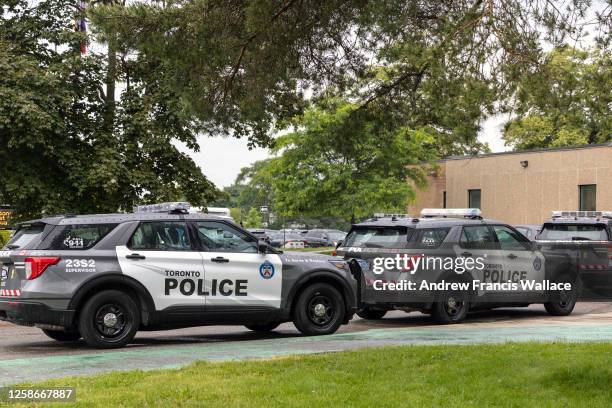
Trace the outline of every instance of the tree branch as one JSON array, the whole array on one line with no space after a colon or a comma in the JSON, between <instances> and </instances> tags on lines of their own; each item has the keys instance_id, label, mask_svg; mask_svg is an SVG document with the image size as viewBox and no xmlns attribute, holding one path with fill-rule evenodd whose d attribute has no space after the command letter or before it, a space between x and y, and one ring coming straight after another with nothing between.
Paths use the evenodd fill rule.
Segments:
<instances>
[{"instance_id":1,"label":"tree branch","mask_svg":"<svg viewBox=\"0 0 612 408\"><path fill-rule=\"evenodd\" d=\"M241 64L247 48L250 43L265 30L270 25L274 22L294 4L296 0L288 0L268 21L265 28L259 30L250 35L246 40L242 46L240 51L239 56L234 65L230 76L225 86L224 95L224 99L226 98L228 90L230 89L236 76Z\"/></svg>"}]
</instances>

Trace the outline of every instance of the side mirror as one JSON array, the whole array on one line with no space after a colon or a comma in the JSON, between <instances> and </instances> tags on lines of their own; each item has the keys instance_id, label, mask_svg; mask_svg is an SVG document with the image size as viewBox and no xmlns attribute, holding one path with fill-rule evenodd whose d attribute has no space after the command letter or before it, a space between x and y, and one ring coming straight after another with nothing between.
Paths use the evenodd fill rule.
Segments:
<instances>
[{"instance_id":1,"label":"side mirror","mask_svg":"<svg viewBox=\"0 0 612 408\"><path fill-rule=\"evenodd\" d=\"M336 248L340 247L341 245L342 247L343 241L344 240L339 240L338 242L337 240Z\"/></svg>"},{"instance_id":2,"label":"side mirror","mask_svg":"<svg viewBox=\"0 0 612 408\"><path fill-rule=\"evenodd\" d=\"M268 253L269 247L269 246L265 241L261 240L259 241L258 242L258 252L264 254Z\"/></svg>"}]
</instances>

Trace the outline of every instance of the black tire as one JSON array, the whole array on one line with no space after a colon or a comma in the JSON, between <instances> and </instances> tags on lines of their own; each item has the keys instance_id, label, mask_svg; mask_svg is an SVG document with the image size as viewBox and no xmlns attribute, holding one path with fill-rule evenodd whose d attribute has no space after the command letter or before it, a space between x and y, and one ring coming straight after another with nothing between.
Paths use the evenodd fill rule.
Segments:
<instances>
[{"instance_id":1,"label":"black tire","mask_svg":"<svg viewBox=\"0 0 612 408\"><path fill-rule=\"evenodd\" d=\"M440 295L438 300L432 305L431 314L432 318L438 323L443 324L452 324L459 323L464 320L468 313L470 304L469 299L470 296L464 291L445 291Z\"/></svg>"},{"instance_id":2,"label":"black tire","mask_svg":"<svg viewBox=\"0 0 612 408\"><path fill-rule=\"evenodd\" d=\"M138 304L126 293L116 290L107 290L96 294L87 301L79 312L79 330L86 342L90 345L99 348L117 348L125 346L134 338L140 324L140 316Z\"/></svg>"},{"instance_id":3,"label":"black tire","mask_svg":"<svg viewBox=\"0 0 612 408\"><path fill-rule=\"evenodd\" d=\"M42 329L42 332L50 338L57 341L62 342L73 342L78 341L81 337L80 333L73 331L66 331L54 330Z\"/></svg>"},{"instance_id":4,"label":"black tire","mask_svg":"<svg viewBox=\"0 0 612 408\"><path fill-rule=\"evenodd\" d=\"M364 319L371 320L379 320L383 318L386 314L387 312L386 310L382 310L372 309L371 308L366 306L358 311L357 312L356 314L360 317Z\"/></svg>"},{"instance_id":5,"label":"black tire","mask_svg":"<svg viewBox=\"0 0 612 408\"><path fill-rule=\"evenodd\" d=\"M246 328L253 331L257 332L261 332L263 333L272 331L276 329L280 324L279 322L269 322L271 323L257 324L251 324L245 325Z\"/></svg>"},{"instance_id":6,"label":"black tire","mask_svg":"<svg viewBox=\"0 0 612 408\"><path fill-rule=\"evenodd\" d=\"M293 322L297 329L304 335L323 335L335 333L345 319L345 302L340 292L331 285L324 283L315 283L305 288L299 295L295 304L293 312Z\"/></svg>"},{"instance_id":7,"label":"black tire","mask_svg":"<svg viewBox=\"0 0 612 408\"><path fill-rule=\"evenodd\" d=\"M572 289L569 291L561 291L563 292L553 294L554 300L544 303L545 310L551 315L556 316L567 316L571 314L574 308L580 294L581 288L580 282L569 278L569 276L565 275L556 280L556 282L567 282L572 284Z\"/></svg>"}]
</instances>

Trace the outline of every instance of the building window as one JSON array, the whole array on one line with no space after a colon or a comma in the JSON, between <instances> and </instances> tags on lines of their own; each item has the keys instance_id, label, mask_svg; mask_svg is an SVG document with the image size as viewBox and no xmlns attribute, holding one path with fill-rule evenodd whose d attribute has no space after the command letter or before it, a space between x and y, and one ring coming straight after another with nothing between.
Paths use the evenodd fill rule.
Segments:
<instances>
[{"instance_id":1,"label":"building window","mask_svg":"<svg viewBox=\"0 0 612 408\"><path fill-rule=\"evenodd\" d=\"M446 191L443 191L443 204L442 208L447 208L447 195Z\"/></svg>"},{"instance_id":2,"label":"building window","mask_svg":"<svg viewBox=\"0 0 612 408\"><path fill-rule=\"evenodd\" d=\"M481 208L481 190L479 189L472 189L468 190L468 208Z\"/></svg>"},{"instance_id":3,"label":"building window","mask_svg":"<svg viewBox=\"0 0 612 408\"><path fill-rule=\"evenodd\" d=\"M596 211L596 185L593 184L589 185L579 185L579 211Z\"/></svg>"}]
</instances>

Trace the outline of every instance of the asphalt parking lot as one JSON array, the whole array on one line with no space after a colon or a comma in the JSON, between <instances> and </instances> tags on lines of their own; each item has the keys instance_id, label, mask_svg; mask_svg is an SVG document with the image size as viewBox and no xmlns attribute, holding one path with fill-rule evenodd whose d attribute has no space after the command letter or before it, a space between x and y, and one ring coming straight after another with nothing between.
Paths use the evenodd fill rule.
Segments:
<instances>
[{"instance_id":1,"label":"asphalt parking lot","mask_svg":"<svg viewBox=\"0 0 612 408\"><path fill-rule=\"evenodd\" d=\"M196 360L224 360L273 357L402 344L462 344L537 341L612 341L612 303L579 303L571 317L550 317L539 304L525 308L501 309L471 314L464 324L448 326L434 325L428 316L418 313L391 312L381 321L367 321L357 317L332 336L304 337L289 323L283 325L275 332L268 334L258 334L239 326L214 326L155 332L140 332L132 344L121 350L98 350L90 348L83 342L59 343L49 339L36 328L13 326L0 321L0 385L71 375L79 375L116 370L178 367Z\"/></svg>"}]
</instances>

